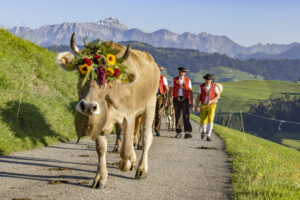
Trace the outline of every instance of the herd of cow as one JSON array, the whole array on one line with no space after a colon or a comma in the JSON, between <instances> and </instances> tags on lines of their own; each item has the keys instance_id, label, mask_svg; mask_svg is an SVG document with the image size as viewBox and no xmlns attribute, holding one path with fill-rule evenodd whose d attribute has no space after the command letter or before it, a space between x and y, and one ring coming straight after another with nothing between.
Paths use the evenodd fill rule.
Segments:
<instances>
[{"instance_id":1,"label":"herd of cow","mask_svg":"<svg viewBox=\"0 0 300 200\"><path fill-rule=\"evenodd\" d=\"M117 142L114 151L120 151L121 160L119 163L119 170L126 171L136 169L136 173L135 177L140 179L146 178L148 169L148 152L153 140L152 125L155 113L156 99L156 95L160 76L160 72L152 56L148 53L133 49L117 44L113 44L113 47L121 51L117 55L122 55L121 59L123 59L131 78L129 83L123 83L116 84L112 87L101 87L97 81L92 79L87 81L84 86L78 88L79 101L76 106L75 119L75 127L78 138L88 136L96 142L96 149L98 156L98 168L92 186L94 188L104 188L106 184L108 174L106 164L107 141L106 136L110 134L113 130L114 125L116 125L117 133ZM64 52L57 56L57 61L64 70L74 57L70 52ZM138 148L142 149L142 155L136 168L136 155L134 149L134 143L137 143L136 134L140 128L141 136ZM79 52L73 35L71 41L71 48L75 54ZM122 130L123 136L122 141L119 137Z\"/></svg>"}]
</instances>

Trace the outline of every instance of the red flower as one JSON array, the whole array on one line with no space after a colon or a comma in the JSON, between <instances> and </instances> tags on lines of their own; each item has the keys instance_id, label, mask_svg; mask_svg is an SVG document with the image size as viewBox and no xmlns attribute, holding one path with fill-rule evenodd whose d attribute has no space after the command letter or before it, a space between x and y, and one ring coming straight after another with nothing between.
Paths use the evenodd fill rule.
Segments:
<instances>
[{"instance_id":1,"label":"red flower","mask_svg":"<svg viewBox=\"0 0 300 200\"><path fill-rule=\"evenodd\" d=\"M114 73L113 77L114 76L117 77L119 75L120 71L120 69L119 68L115 68Z\"/></svg>"},{"instance_id":2,"label":"red flower","mask_svg":"<svg viewBox=\"0 0 300 200\"><path fill-rule=\"evenodd\" d=\"M85 58L82 60L82 64L87 64L89 67L91 64L91 60L89 58Z\"/></svg>"},{"instance_id":3,"label":"red flower","mask_svg":"<svg viewBox=\"0 0 300 200\"><path fill-rule=\"evenodd\" d=\"M94 63L99 64L98 59L102 57L101 55L95 55L93 59Z\"/></svg>"}]
</instances>

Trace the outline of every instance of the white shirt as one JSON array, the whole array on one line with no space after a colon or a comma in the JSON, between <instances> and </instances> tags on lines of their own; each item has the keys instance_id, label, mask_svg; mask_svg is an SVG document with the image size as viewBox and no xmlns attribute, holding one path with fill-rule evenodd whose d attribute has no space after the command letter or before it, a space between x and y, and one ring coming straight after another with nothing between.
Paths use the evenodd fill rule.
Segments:
<instances>
[{"instance_id":1,"label":"white shirt","mask_svg":"<svg viewBox=\"0 0 300 200\"><path fill-rule=\"evenodd\" d=\"M205 88L208 95L211 88L211 84L207 85L205 85ZM215 93L218 94L219 94L219 87L218 89L217 85L215 85ZM207 104L209 100L209 96L206 96L205 99L204 103L206 104L206 102ZM198 93L200 96L201 92L201 87L199 87L198 89ZM217 103L219 101L215 100L217 101L213 101Z\"/></svg>"},{"instance_id":2,"label":"white shirt","mask_svg":"<svg viewBox=\"0 0 300 200\"><path fill-rule=\"evenodd\" d=\"M163 76L163 84L164 86L168 86L168 82L166 78L166 77ZM158 89L157 94L160 93L159 88Z\"/></svg>"},{"instance_id":3,"label":"white shirt","mask_svg":"<svg viewBox=\"0 0 300 200\"><path fill-rule=\"evenodd\" d=\"M183 96L183 89L181 87L183 83L184 79L184 78L179 77L179 82L180 86L178 94L178 96ZM190 79L188 84L189 90L192 90L192 85ZM173 87L174 89L174 79L173 79L170 85L170 87Z\"/></svg>"}]
</instances>

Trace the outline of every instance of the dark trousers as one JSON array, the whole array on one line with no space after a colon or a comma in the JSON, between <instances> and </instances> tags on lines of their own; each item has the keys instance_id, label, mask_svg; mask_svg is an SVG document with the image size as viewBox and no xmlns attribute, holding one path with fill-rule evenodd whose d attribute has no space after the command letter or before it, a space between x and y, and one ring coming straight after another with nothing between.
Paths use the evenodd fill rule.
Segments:
<instances>
[{"instance_id":1,"label":"dark trousers","mask_svg":"<svg viewBox=\"0 0 300 200\"><path fill-rule=\"evenodd\" d=\"M182 131L182 130L177 127L181 114L182 114L183 121L184 127L184 131L187 132L192 132L192 127L190 121L189 101L189 99L185 99L181 101L180 102L177 98L173 98L173 103L175 112L175 116L176 132L179 133Z\"/></svg>"},{"instance_id":2,"label":"dark trousers","mask_svg":"<svg viewBox=\"0 0 300 200\"><path fill-rule=\"evenodd\" d=\"M161 124L161 116L162 112L161 110L163 106L163 96L161 95L157 95L156 107L155 112L155 132L160 132ZM161 111L160 113L158 112Z\"/></svg>"}]
</instances>

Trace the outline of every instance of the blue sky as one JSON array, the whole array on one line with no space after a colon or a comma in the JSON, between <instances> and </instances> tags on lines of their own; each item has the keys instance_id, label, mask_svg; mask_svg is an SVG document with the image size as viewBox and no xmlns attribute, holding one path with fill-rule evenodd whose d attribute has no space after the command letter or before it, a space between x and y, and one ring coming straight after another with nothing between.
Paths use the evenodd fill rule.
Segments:
<instances>
[{"instance_id":1,"label":"blue sky","mask_svg":"<svg viewBox=\"0 0 300 200\"><path fill-rule=\"evenodd\" d=\"M114 17L118 19L129 28L138 28L144 31L153 31L164 28L179 34L187 31L196 34L204 32L216 35L224 35L241 45L248 46L253 45L260 42L264 44L269 43L278 43L285 44L293 42L300 42L300 1L294 0L190 0L184 0L180 1L170 0L117 0L113 1L93 0L8 0L0 0L0 26L7 28L15 26L27 26L33 28L37 28L43 25L52 24L59 24L65 22L93 22L110 17Z\"/></svg>"}]
</instances>

